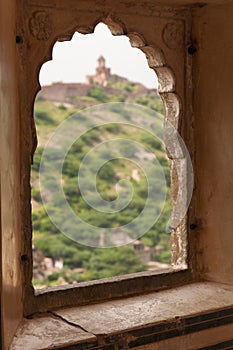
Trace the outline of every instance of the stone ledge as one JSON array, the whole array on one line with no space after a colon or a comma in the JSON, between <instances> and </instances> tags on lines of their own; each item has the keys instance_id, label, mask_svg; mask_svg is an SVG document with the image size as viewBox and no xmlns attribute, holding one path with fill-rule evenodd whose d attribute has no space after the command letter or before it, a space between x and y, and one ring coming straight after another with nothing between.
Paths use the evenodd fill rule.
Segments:
<instances>
[{"instance_id":1,"label":"stone ledge","mask_svg":"<svg viewBox=\"0 0 233 350\"><path fill-rule=\"evenodd\" d=\"M147 293L152 293L156 291L163 290L190 283L193 278L189 270L184 267L178 267L180 269L172 268L155 271L147 271L102 279L98 280L78 283L76 286L70 285L51 287L37 290L32 293L31 285L28 291L24 312L26 317L39 312L47 312L49 304L50 310L72 307L78 307L82 305L86 305L102 303L108 300L128 298Z\"/></svg>"},{"instance_id":2,"label":"stone ledge","mask_svg":"<svg viewBox=\"0 0 233 350\"><path fill-rule=\"evenodd\" d=\"M15 336L11 350L75 349L115 349L115 344L118 344L119 348L139 348L159 341L226 325L233 324L233 286L209 282L194 283L180 287L139 296L78 307L61 309L54 311L41 317L35 315L33 319L23 321Z\"/></svg>"},{"instance_id":3,"label":"stone ledge","mask_svg":"<svg viewBox=\"0 0 233 350\"><path fill-rule=\"evenodd\" d=\"M97 344L97 338L93 335L87 332L76 326L70 324L58 318L53 315L48 315L46 316L38 316L32 319L24 319L21 323L16 333L11 346L10 350L35 350L58 349L76 344L80 344L81 343L84 348L93 347ZM77 345L75 349L78 349Z\"/></svg>"}]
</instances>

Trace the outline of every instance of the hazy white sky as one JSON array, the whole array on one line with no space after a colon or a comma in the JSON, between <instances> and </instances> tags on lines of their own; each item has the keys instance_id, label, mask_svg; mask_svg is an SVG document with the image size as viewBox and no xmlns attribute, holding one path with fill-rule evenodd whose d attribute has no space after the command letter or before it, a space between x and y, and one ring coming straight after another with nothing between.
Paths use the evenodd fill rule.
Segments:
<instances>
[{"instance_id":1,"label":"hazy white sky","mask_svg":"<svg viewBox=\"0 0 233 350\"><path fill-rule=\"evenodd\" d=\"M106 60L106 66L111 68L111 72L127 78L132 81L139 82L150 88L157 88L157 77L153 70L149 68L146 58L143 52L136 48L131 47L129 40L126 36L113 36L105 24L100 23L96 26L94 34L83 35L79 33L75 33L71 41L56 43L53 49L53 60L46 63L42 66L40 73L40 81L41 85L47 85L57 81L70 82L85 82L85 75L95 74L95 69L97 65L97 60L100 55L104 56Z\"/></svg>"}]
</instances>

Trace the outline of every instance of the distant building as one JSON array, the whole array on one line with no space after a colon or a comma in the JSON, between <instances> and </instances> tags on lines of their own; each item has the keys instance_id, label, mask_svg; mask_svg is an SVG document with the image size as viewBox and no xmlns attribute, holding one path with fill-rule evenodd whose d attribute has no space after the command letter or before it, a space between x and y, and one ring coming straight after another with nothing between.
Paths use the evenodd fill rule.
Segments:
<instances>
[{"instance_id":1,"label":"distant building","mask_svg":"<svg viewBox=\"0 0 233 350\"><path fill-rule=\"evenodd\" d=\"M45 257L44 259L44 263L46 267L46 271L47 275L52 274L54 270L54 266L53 259L49 257Z\"/></svg>"},{"instance_id":2,"label":"distant building","mask_svg":"<svg viewBox=\"0 0 233 350\"><path fill-rule=\"evenodd\" d=\"M56 259L54 262L54 268L57 270L62 270L64 266L64 263L63 258L58 258L60 259Z\"/></svg>"},{"instance_id":3,"label":"distant building","mask_svg":"<svg viewBox=\"0 0 233 350\"><path fill-rule=\"evenodd\" d=\"M102 56L100 56L98 60L98 65L96 69L96 74L94 75L87 75L86 78L86 84L88 85L97 84L101 86L107 86L108 81L111 76L111 72L110 68L106 68L105 63L105 58Z\"/></svg>"},{"instance_id":4,"label":"distant building","mask_svg":"<svg viewBox=\"0 0 233 350\"><path fill-rule=\"evenodd\" d=\"M87 75L85 83L69 83L57 82L47 86L43 86L41 90L37 95L36 99L48 100L61 105L66 108L73 107L81 109L91 106L91 101L83 99L81 98L88 96L94 85L99 85L104 89L105 93L110 95L115 94L113 95L121 94L123 91L127 96L127 98L134 99L150 95L155 98L159 98L157 89L148 89L140 83L135 83L131 82L127 79L116 74L111 74L111 69L106 67L105 62L105 57L101 56L98 59L98 63L96 69L96 73L93 75ZM113 84L118 82L122 82L128 84L128 91L126 85L126 91L122 88L121 84L118 86ZM132 88L136 84L136 89Z\"/></svg>"},{"instance_id":5,"label":"distant building","mask_svg":"<svg viewBox=\"0 0 233 350\"><path fill-rule=\"evenodd\" d=\"M135 251L139 256L142 262L142 263L147 264L152 260L152 249L150 247L146 246L145 246L143 242L139 240L136 240L131 243Z\"/></svg>"},{"instance_id":6,"label":"distant building","mask_svg":"<svg viewBox=\"0 0 233 350\"><path fill-rule=\"evenodd\" d=\"M41 251L35 246L33 244L32 252L33 250L33 278L38 280L42 280L42 281L48 276L52 274L57 271L62 270L64 265L63 258L59 258L54 260L50 257L45 257Z\"/></svg>"},{"instance_id":7,"label":"distant building","mask_svg":"<svg viewBox=\"0 0 233 350\"><path fill-rule=\"evenodd\" d=\"M46 275L46 270L47 268L44 260L44 256L40 250L36 247L33 245L32 249L33 257L33 278L36 279L44 281L43 280L45 279Z\"/></svg>"}]
</instances>

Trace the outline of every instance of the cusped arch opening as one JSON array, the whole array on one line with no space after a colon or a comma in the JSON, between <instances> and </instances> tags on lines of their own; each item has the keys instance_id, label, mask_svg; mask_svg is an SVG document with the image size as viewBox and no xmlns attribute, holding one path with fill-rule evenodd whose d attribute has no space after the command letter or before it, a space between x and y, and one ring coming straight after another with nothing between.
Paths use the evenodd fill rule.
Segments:
<instances>
[{"instance_id":1,"label":"cusped arch opening","mask_svg":"<svg viewBox=\"0 0 233 350\"><path fill-rule=\"evenodd\" d=\"M129 39L132 47L140 49L146 56L149 67L153 69L156 74L158 78L159 85L158 90L163 100L165 108L165 118L171 118L172 124L177 128L179 123L180 111L180 104L179 99L175 92L175 82L174 75L170 68L166 66L166 61L163 53L160 48L157 48L149 46L141 35L136 33L127 33L125 27L109 18L102 22L104 22L109 28L113 35L126 35ZM94 29L87 28L81 27L83 28L77 28L77 31L83 34L88 34L93 33ZM58 41L63 41L71 38L71 35L62 35ZM135 249L141 250L139 243ZM103 241L103 236L99 238L99 242ZM137 176L135 174L135 182Z\"/></svg>"}]
</instances>

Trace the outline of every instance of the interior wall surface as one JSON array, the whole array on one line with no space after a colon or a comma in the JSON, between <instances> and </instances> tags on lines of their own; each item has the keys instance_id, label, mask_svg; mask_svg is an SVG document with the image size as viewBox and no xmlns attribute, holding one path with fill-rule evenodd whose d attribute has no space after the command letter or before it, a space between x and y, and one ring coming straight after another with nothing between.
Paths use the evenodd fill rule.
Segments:
<instances>
[{"instance_id":1,"label":"interior wall surface","mask_svg":"<svg viewBox=\"0 0 233 350\"><path fill-rule=\"evenodd\" d=\"M128 24L124 31L137 32L152 46L160 43L177 81L176 89L184 104L188 92L184 89L186 79L192 80L193 93L193 114L190 118L190 126L194 135L195 151L193 151L195 176L194 200L192 204L193 218L196 222L196 227L190 234L190 239L196 243L191 245L191 249L199 276L203 279L232 284L233 280L232 228L233 188L233 164L232 160L233 138L233 92L232 88L233 74L233 24L232 20L233 4L212 5L202 6L192 10L192 41L197 51L192 54L192 79L183 68L188 58L180 52L179 46L182 42L183 48L188 48L190 41L187 35L179 37L177 42L178 48L170 48L164 40L162 27L173 20L183 25L178 27L187 34L185 24L185 9L167 10L166 14L170 13L169 18L162 16L158 9L147 2L145 8L139 3L134 4L112 1L111 6L106 2L92 1L93 6L88 5L89 11L96 14L91 16L87 10L87 2L79 1L79 10L74 11L78 1L70 0L63 7L63 1L49 1L41 0L25 1L22 19L18 18L18 31L16 31L16 2L0 0L0 113L1 127L0 131L1 155L1 243L2 260L1 277L1 301L3 348L8 349L15 331L22 317L23 312L22 301L23 297L22 286L21 264L26 265L28 291L31 287L31 268L26 258L21 261L21 256L30 259L31 253L22 250L21 231L22 206L26 208L24 214L30 214L30 204L24 201L30 192L30 157L33 147L33 132L31 124L31 116L34 92L38 89L37 80L40 63L49 59L51 54L48 50L62 34L71 34L77 24L86 32L102 19L113 13L120 22ZM52 18L42 34L30 25L36 17L41 4L43 8L44 18ZM30 234L30 217L23 230L25 236ZM32 82L25 90L19 88L21 83L25 86L30 77ZM26 183L27 190L20 193L20 183ZM20 160L24 165L23 177L20 178ZM18 63L18 52L22 54L21 67ZM191 336L186 336L185 346L191 342ZM17 34L23 43L16 44ZM21 108L19 104L19 89L21 92ZM189 118L189 113L185 112L184 118ZM159 36L160 40L155 40L155 33ZM22 149L25 159L21 161ZM215 336L218 341L224 338ZM66 26L68 33L63 33ZM67 5L72 10L68 12ZM20 208L20 199L23 204Z\"/></svg>"},{"instance_id":2,"label":"interior wall surface","mask_svg":"<svg viewBox=\"0 0 233 350\"><path fill-rule=\"evenodd\" d=\"M225 283L233 284L233 245L232 241L233 205L233 163L232 159L233 141L233 91L232 87L233 73L233 24L232 20L233 4L214 6L206 6L194 13L193 39L198 47L193 59L193 79L194 85L193 90L194 98L193 103L194 113L195 161L196 165L195 214L197 222L197 228L192 234L196 236L197 242L196 251L198 268L202 278Z\"/></svg>"},{"instance_id":3,"label":"interior wall surface","mask_svg":"<svg viewBox=\"0 0 233 350\"><path fill-rule=\"evenodd\" d=\"M2 257L1 276L1 307L2 329L2 348L7 350L13 337L15 331L22 317L22 289L20 263L21 246L19 217L20 213L19 206L19 193L20 189L19 182L19 159L20 155L19 138L19 115L18 94L16 42L16 4L14 0L5 1L1 0L0 3L0 124L1 122L0 135L1 165L1 197L0 201L1 215L1 253Z\"/></svg>"}]
</instances>

